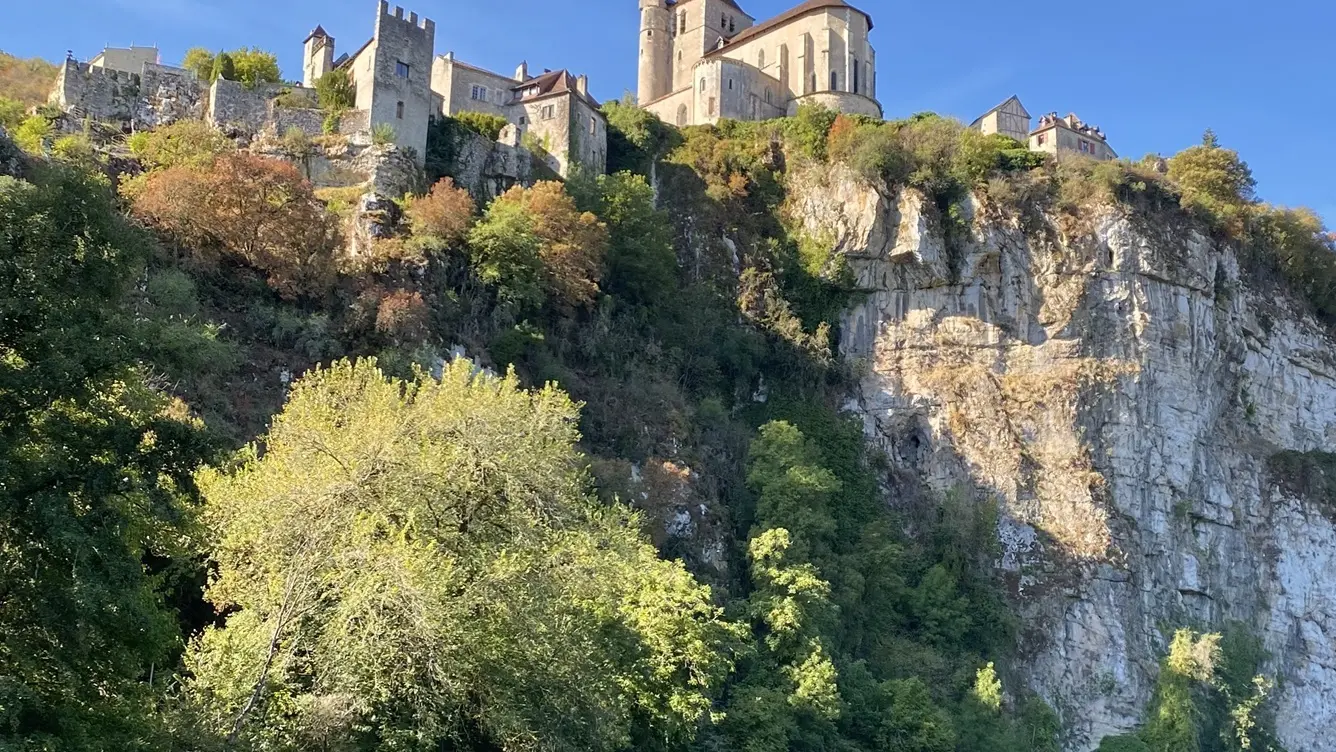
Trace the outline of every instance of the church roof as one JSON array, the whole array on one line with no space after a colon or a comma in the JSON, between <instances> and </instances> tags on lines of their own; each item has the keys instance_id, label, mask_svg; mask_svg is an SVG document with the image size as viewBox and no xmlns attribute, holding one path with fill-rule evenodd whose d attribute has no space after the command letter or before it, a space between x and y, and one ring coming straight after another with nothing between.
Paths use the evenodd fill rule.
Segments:
<instances>
[{"instance_id":1,"label":"church roof","mask_svg":"<svg viewBox=\"0 0 1336 752\"><path fill-rule=\"evenodd\" d=\"M324 30L322 25L318 25L303 42L308 41L313 38L329 38L328 33Z\"/></svg>"},{"instance_id":2,"label":"church roof","mask_svg":"<svg viewBox=\"0 0 1336 752\"><path fill-rule=\"evenodd\" d=\"M744 30L728 40L724 46L707 52L706 56L725 50L734 45L746 41L808 14L831 8L851 8L867 17L869 29L873 28L873 20L869 14L853 6L845 0L807 0L802 3L779 15Z\"/></svg>"}]
</instances>

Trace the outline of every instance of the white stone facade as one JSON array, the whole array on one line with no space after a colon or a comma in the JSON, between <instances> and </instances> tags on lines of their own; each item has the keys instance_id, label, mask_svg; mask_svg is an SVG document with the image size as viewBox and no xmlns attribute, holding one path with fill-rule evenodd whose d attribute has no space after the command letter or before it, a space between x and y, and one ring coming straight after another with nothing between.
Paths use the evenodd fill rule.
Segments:
<instances>
[{"instance_id":1,"label":"white stone facade","mask_svg":"<svg viewBox=\"0 0 1336 752\"><path fill-rule=\"evenodd\" d=\"M720 119L759 120L792 114L805 102L817 103L847 113L881 117L882 109L877 97L876 54L868 39L874 22L868 14L841 0L809 0L781 15L759 24L731 0L641 0L639 102L666 122L681 126L716 122Z\"/></svg>"}]
</instances>

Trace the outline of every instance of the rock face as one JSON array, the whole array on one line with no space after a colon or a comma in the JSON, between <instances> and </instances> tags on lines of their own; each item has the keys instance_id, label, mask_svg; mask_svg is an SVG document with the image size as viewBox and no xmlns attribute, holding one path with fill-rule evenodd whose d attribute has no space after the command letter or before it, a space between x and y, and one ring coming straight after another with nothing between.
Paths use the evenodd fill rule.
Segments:
<instances>
[{"instance_id":1,"label":"rock face","mask_svg":"<svg viewBox=\"0 0 1336 752\"><path fill-rule=\"evenodd\" d=\"M1014 216L975 200L968 209L970 232L943 233L934 207L912 191L891 196L842 172L823 169L792 177L793 212L813 236L833 237L868 295L845 315L841 346L846 357L864 365L860 392L850 405L863 417L867 435L896 462L939 490L967 491L1000 504L1001 560L1024 623L1017 678L1046 699L1063 716L1069 750L1093 750L1103 736L1127 731L1141 724L1172 629L1241 622L1263 640L1278 679L1278 727L1289 750L1336 750L1336 565L1336 529L1319 503L1285 494L1267 469L1276 452L1328 450L1336 443L1336 371L1331 340L1284 295L1248 289L1234 254L1189 226L1109 206L1081 217Z\"/></svg>"}]
</instances>

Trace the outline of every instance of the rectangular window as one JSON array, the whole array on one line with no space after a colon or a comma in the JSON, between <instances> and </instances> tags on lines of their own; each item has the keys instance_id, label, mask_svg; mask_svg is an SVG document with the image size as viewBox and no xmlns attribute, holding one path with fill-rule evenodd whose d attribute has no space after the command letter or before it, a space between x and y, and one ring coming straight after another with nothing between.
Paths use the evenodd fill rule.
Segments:
<instances>
[{"instance_id":1,"label":"rectangular window","mask_svg":"<svg viewBox=\"0 0 1336 752\"><path fill-rule=\"evenodd\" d=\"M552 105L547 105L542 108L542 118L545 120L552 120L555 116L555 107Z\"/></svg>"},{"instance_id":2,"label":"rectangular window","mask_svg":"<svg viewBox=\"0 0 1336 752\"><path fill-rule=\"evenodd\" d=\"M488 101L488 90L486 86L473 85L471 91L471 99L479 101Z\"/></svg>"},{"instance_id":3,"label":"rectangular window","mask_svg":"<svg viewBox=\"0 0 1336 752\"><path fill-rule=\"evenodd\" d=\"M1047 134L1039 134L1037 137L1037 144L1043 146L1046 142Z\"/></svg>"},{"instance_id":4,"label":"rectangular window","mask_svg":"<svg viewBox=\"0 0 1336 752\"><path fill-rule=\"evenodd\" d=\"M401 78L409 79L410 66L402 61L398 61L396 65L396 75Z\"/></svg>"},{"instance_id":5,"label":"rectangular window","mask_svg":"<svg viewBox=\"0 0 1336 752\"><path fill-rule=\"evenodd\" d=\"M713 96L708 99L708 115L712 117L716 115L716 100Z\"/></svg>"},{"instance_id":6,"label":"rectangular window","mask_svg":"<svg viewBox=\"0 0 1336 752\"><path fill-rule=\"evenodd\" d=\"M404 118L404 111L405 107L404 102L400 101L401 102L397 102L396 109L396 116L399 120Z\"/></svg>"}]
</instances>

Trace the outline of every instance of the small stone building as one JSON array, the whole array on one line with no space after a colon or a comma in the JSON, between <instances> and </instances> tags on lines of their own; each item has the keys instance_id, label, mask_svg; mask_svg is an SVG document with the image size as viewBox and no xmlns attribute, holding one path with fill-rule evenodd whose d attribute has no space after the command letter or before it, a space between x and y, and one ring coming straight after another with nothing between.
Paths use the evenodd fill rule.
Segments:
<instances>
[{"instance_id":1,"label":"small stone building","mask_svg":"<svg viewBox=\"0 0 1336 752\"><path fill-rule=\"evenodd\" d=\"M1012 138L1022 143L1028 143L1032 120L1031 116L1021 103L1018 97L1014 95L993 108L971 123L970 127L981 131L984 135L1001 134Z\"/></svg>"},{"instance_id":2,"label":"small stone building","mask_svg":"<svg viewBox=\"0 0 1336 752\"><path fill-rule=\"evenodd\" d=\"M587 76L574 76L567 70L547 71L537 76L530 76L527 64L521 63L512 78L468 64L448 53L435 59L431 86L441 115L451 116L466 112L480 112L504 118L513 128L511 137L517 144L532 147L554 172L567 178L577 166L598 174L606 171L607 124L596 100L589 94Z\"/></svg>"},{"instance_id":3,"label":"small stone building","mask_svg":"<svg viewBox=\"0 0 1336 752\"><path fill-rule=\"evenodd\" d=\"M105 48L87 64L92 68L100 68L137 74L141 73L146 64L158 64L160 60L159 50L155 47L142 47L133 45L127 48Z\"/></svg>"},{"instance_id":4,"label":"small stone building","mask_svg":"<svg viewBox=\"0 0 1336 752\"><path fill-rule=\"evenodd\" d=\"M716 122L720 119L758 120L791 115L805 102L819 104L846 113L880 117L883 111L877 99L876 54L868 39L874 24L870 15L842 0L808 0L774 18L758 23L733 0L639 0L641 14L638 91L639 105L668 122L681 126Z\"/></svg>"},{"instance_id":5,"label":"small stone building","mask_svg":"<svg viewBox=\"0 0 1336 752\"><path fill-rule=\"evenodd\" d=\"M1097 127L1082 122L1073 112L1064 117L1060 117L1054 112L1041 117L1038 126L1030 133L1028 141L1030 150L1048 153L1058 157L1077 155L1103 161L1116 159L1118 155L1108 144L1104 133Z\"/></svg>"}]
</instances>

